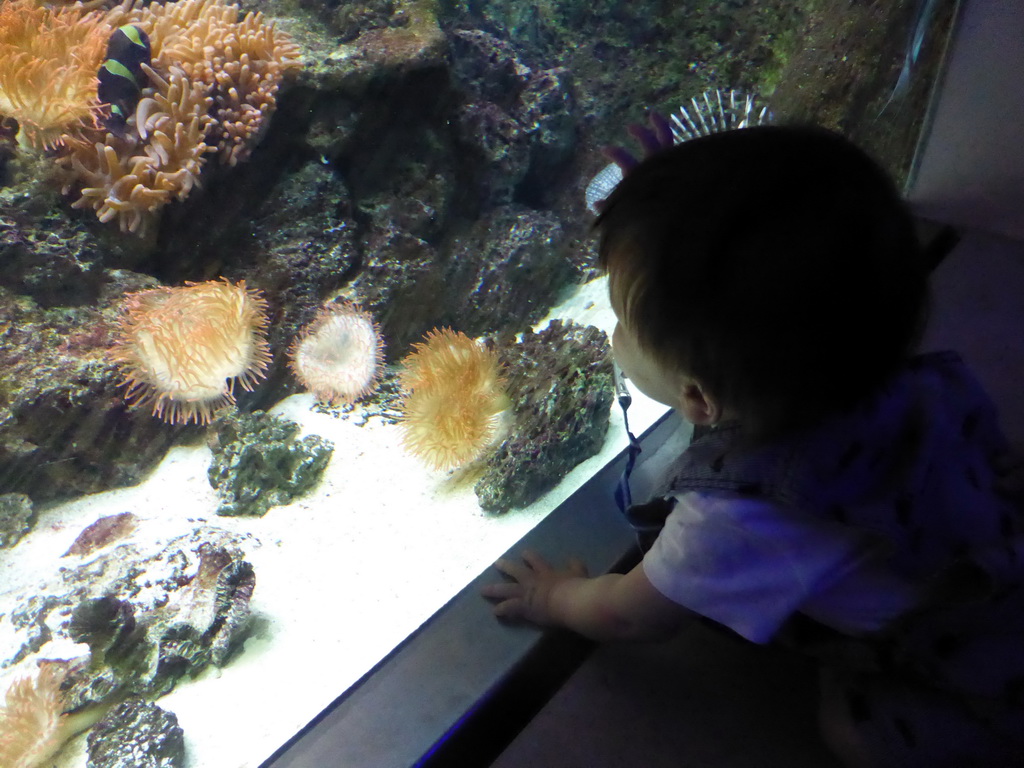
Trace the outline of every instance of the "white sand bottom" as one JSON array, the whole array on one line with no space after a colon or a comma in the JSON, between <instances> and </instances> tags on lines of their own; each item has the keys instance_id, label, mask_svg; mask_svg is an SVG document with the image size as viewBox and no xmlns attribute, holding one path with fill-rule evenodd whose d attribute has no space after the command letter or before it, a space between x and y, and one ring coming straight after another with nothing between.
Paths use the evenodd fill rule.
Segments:
<instances>
[{"instance_id":1,"label":"white sand bottom","mask_svg":"<svg viewBox=\"0 0 1024 768\"><path fill-rule=\"evenodd\" d=\"M317 489L289 506L272 508L263 518L226 518L215 515L218 500L205 475L212 455L207 447L173 448L143 484L86 497L42 512L36 528L12 550L0 551L0 652L20 641L10 622L9 611L41 588L61 565L73 566L91 558L61 557L84 527L103 516L132 511L140 523L128 540L149 551L203 524L249 537L242 547L256 572L256 587L251 603L256 629L226 667L209 669L194 680L186 679L157 703L176 714L185 733L188 768L245 768L256 767L402 641L626 446L620 410L613 406L611 428L600 453L574 469L558 487L529 508L494 516L480 510L471 483L427 468L400 447L401 428L373 417L360 427L358 413L344 419L313 410L310 394L282 400L271 412L299 422L304 434L318 434L334 442L334 454ZM602 279L584 286L552 314L612 330ZM0 671L0 692L17 675L31 670L38 658L70 658L88 649L54 641L13 669ZM631 427L640 432L665 410L640 396L630 411ZM67 745L56 764L59 768L80 768L86 764L84 735Z\"/></svg>"}]
</instances>

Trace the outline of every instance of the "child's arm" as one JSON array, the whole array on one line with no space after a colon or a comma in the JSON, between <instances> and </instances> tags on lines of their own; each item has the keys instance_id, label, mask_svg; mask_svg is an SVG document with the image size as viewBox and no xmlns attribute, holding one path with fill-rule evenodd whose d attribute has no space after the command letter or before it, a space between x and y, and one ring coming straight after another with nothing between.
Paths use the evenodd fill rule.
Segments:
<instances>
[{"instance_id":1,"label":"child's arm","mask_svg":"<svg viewBox=\"0 0 1024 768\"><path fill-rule=\"evenodd\" d=\"M508 582L486 585L482 591L484 596L497 600L494 611L498 617L523 620L546 626L562 626L596 640L631 640L662 639L672 636L689 612L660 593L649 581L640 564L625 574L608 574L589 579L582 563L575 559L566 570L556 570L535 552L525 551L522 563L501 559L494 566L513 580Z\"/></svg>"}]
</instances>

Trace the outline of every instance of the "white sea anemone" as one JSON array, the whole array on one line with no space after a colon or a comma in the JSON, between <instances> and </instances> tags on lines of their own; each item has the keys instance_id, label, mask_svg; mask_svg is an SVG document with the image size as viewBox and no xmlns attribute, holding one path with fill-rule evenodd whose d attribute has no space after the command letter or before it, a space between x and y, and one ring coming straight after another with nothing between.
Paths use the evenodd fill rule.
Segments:
<instances>
[{"instance_id":1,"label":"white sea anemone","mask_svg":"<svg viewBox=\"0 0 1024 768\"><path fill-rule=\"evenodd\" d=\"M323 307L315 318L304 328L290 350L290 367L297 380L320 401L334 405L352 402L372 392L379 378L383 357L383 345L378 326L369 314L350 302L344 302Z\"/></svg>"}]
</instances>

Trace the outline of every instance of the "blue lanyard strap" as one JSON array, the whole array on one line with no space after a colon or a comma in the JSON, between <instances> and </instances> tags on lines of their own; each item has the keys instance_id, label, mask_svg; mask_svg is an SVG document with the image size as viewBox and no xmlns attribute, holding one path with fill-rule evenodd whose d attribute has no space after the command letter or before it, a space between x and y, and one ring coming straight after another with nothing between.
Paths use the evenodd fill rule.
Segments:
<instances>
[{"instance_id":1,"label":"blue lanyard strap","mask_svg":"<svg viewBox=\"0 0 1024 768\"><path fill-rule=\"evenodd\" d=\"M634 531L639 550L643 553L650 549L663 528L666 518L674 506L675 497L664 497L656 498L645 504L634 505L630 487L630 478L638 456L642 449L639 442L629 428L627 412L632 400L630 393L625 384L626 375L615 365L615 378L616 396L623 413L624 424L629 442L627 451L625 468L614 489L614 498L618 508Z\"/></svg>"},{"instance_id":2,"label":"blue lanyard strap","mask_svg":"<svg viewBox=\"0 0 1024 768\"><path fill-rule=\"evenodd\" d=\"M630 488L630 477L635 466L636 460L642 449L639 442L630 430L628 420L628 409L632 401L631 395L626 385L626 376L616 364L614 371L616 397L622 410L625 429L629 442L624 470L614 490L614 497L620 512L628 518L627 511L632 504L632 496Z\"/></svg>"}]
</instances>

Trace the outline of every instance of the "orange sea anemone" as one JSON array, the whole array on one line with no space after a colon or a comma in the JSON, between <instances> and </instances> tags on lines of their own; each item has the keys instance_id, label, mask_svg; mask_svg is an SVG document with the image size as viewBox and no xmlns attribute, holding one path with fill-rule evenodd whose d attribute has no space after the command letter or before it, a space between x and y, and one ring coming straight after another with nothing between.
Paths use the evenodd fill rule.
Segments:
<instances>
[{"instance_id":1,"label":"orange sea anemone","mask_svg":"<svg viewBox=\"0 0 1024 768\"><path fill-rule=\"evenodd\" d=\"M426 335L425 342L414 345L414 352L406 358L401 378L406 393L403 403L404 443L408 450L436 469L448 470L477 459L495 439L500 421L500 415L509 405L500 371L497 354L461 333L444 328L435 329Z\"/></svg>"},{"instance_id":2,"label":"orange sea anemone","mask_svg":"<svg viewBox=\"0 0 1024 768\"><path fill-rule=\"evenodd\" d=\"M63 172L63 193L75 196L74 207L94 209L101 222L117 220L122 230L143 236L158 219L161 208L175 200L183 200L199 182L209 153L218 155L222 164L233 165L248 158L269 124L281 82L301 68L299 47L260 12L242 13L238 6L218 0L178 0L174 2L125 2L105 12L82 16L84 10L77 6L47 11L51 16L75 13L83 19L83 28L101 28L96 54L74 60L91 89L68 102L86 105L90 120L67 125L51 140L41 140L44 145L61 144L57 161ZM151 43L151 62L140 65L144 76L137 106L127 120L124 136L114 135L94 119L100 108L96 94L97 73L110 35L118 26L130 23L145 31ZM50 86L33 89L32 98L45 107L63 102ZM47 68L57 67L69 56L62 49L39 52ZM25 73L11 67L4 53L0 69L24 84ZM43 13L32 0L13 0L10 4L32 8L35 14ZM0 75L0 115L7 115L2 98L5 80ZM22 35L12 42L12 53L23 49Z\"/></svg>"},{"instance_id":3,"label":"orange sea anemone","mask_svg":"<svg viewBox=\"0 0 1024 768\"><path fill-rule=\"evenodd\" d=\"M354 401L371 392L377 383L383 358L383 346L378 327L370 315L351 303L346 302L323 307L315 318L304 328L290 349L290 367L298 381L320 401L335 405Z\"/></svg>"},{"instance_id":4,"label":"orange sea anemone","mask_svg":"<svg viewBox=\"0 0 1024 768\"><path fill-rule=\"evenodd\" d=\"M61 687L68 671L65 662L43 662L36 676L22 678L14 682L7 691L4 705L0 705L0 764L5 768L32 768L51 764L50 759L70 737L92 725L98 717L93 711L71 715L63 714L66 703Z\"/></svg>"},{"instance_id":5,"label":"orange sea anemone","mask_svg":"<svg viewBox=\"0 0 1024 768\"><path fill-rule=\"evenodd\" d=\"M208 423L216 411L234 403L233 387L236 380L248 391L263 376L271 357L264 331L267 325L266 302L258 290L246 288L244 280L236 284L223 280L188 284L182 287L163 287L130 294L124 300L120 332L112 356L124 372L125 399L133 406L153 405L153 414L170 423Z\"/></svg>"},{"instance_id":6,"label":"orange sea anemone","mask_svg":"<svg viewBox=\"0 0 1024 768\"><path fill-rule=\"evenodd\" d=\"M239 6L216 0L178 0L172 3L152 4L133 19L151 37L154 67L166 69L173 67L181 68L196 88L205 88L213 97L211 141L215 146L223 163L233 165L249 156L276 108L276 94L283 78L301 68L299 47L260 12L250 12L241 17Z\"/></svg>"},{"instance_id":7,"label":"orange sea anemone","mask_svg":"<svg viewBox=\"0 0 1024 768\"><path fill-rule=\"evenodd\" d=\"M166 79L144 63L143 68L151 84L136 107L133 119L138 140L131 142L106 133L104 143L82 136L68 136L58 164L65 170L64 194L79 190L79 198L71 205L76 208L92 207L101 223L117 219L122 231L144 235L162 207L175 200L183 200L199 182L206 154L216 149L205 142L211 119L207 114L213 102L204 88L195 88L180 69L172 67Z\"/></svg>"},{"instance_id":8,"label":"orange sea anemone","mask_svg":"<svg viewBox=\"0 0 1024 768\"><path fill-rule=\"evenodd\" d=\"M22 147L48 148L62 143L64 134L77 127L94 125L99 104L97 98L97 71L104 58L108 40L113 31L105 12L87 12L82 6L50 7L40 6L33 0L8 0L0 4L0 115L16 119L19 125L18 142Z\"/></svg>"}]
</instances>

